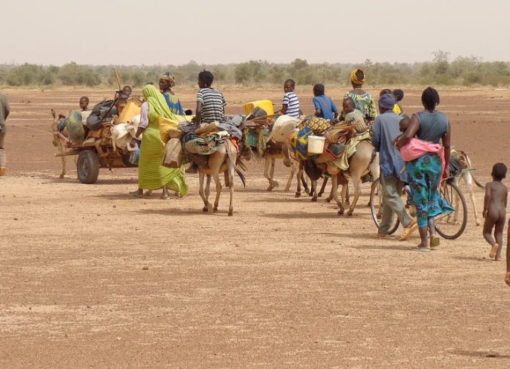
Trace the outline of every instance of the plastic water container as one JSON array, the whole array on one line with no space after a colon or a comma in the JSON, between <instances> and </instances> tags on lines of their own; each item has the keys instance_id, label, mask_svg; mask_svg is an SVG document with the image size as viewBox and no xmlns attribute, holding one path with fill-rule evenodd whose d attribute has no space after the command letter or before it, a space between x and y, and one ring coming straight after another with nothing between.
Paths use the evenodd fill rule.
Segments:
<instances>
[{"instance_id":1,"label":"plastic water container","mask_svg":"<svg viewBox=\"0 0 510 369\"><path fill-rule=\"evenodd\" d=\"M119 117L118 121L121 123L125 123L129 122L136 116L140 114L141 110L141 106L139 102L135 100L132 100L127 102L127 103L120 114Z\"/></svg>"},{"instance_id":2,"label":"plastic water container","mask_svg":"<svg viewBox=\"0 0 510 369\"><path fill-rule=\"evenodd\" d=\"M308 135L308 154L322 154L324 150L325 142L325 137L319 136L310 135L309 137Z\"/></svg>"},{"instance_id":3,"label":"plastic water container","mask_svg":"<svg viewBox=\"0 0 510 369\"><path fill-rule=\"evenodd\" d=\"M248 115L257 107L261 108L262 109L266 112L268 116L270 116L274 115L274 108L273 104L271 100L257 100L259 101L250 102L244 105L245 114Z\"/></svg>"}]
</instances>

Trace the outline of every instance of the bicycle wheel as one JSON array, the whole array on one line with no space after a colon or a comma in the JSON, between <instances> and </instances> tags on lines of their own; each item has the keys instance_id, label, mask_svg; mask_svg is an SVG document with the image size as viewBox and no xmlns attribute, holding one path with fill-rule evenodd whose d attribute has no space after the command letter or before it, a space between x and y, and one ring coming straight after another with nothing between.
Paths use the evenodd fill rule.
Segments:
<instances>
[{"instance_id":1,"label":"bicycle wheel","mask_svg":"<svg viewBox=\"0 0 510 369\"><path fill-rule=\"evenodd\" d=\"M379 178L372 183L370 195L370 205L371 215L374 222L377 228L379 228L380 223L382 216L382 188L381 183ZM399 221L397 216L394 216L393 223L389 230L389 234L395 233L399 226Z\"/></svg>"},{"instance_id":2,"label":"bicycle wheel","mask_svg":"<svg viewBox=\"0 0 510 369\"><path fill-rule=\"evenodd\" d=\"M447 181L441 190L441 194L446 200L455 210L453 213L444 214L435 218L435 227L439 235L446 239L457 239L464 231L467 224L467 206L463 194L453 182Z\"/></svg>"}]
</instances>

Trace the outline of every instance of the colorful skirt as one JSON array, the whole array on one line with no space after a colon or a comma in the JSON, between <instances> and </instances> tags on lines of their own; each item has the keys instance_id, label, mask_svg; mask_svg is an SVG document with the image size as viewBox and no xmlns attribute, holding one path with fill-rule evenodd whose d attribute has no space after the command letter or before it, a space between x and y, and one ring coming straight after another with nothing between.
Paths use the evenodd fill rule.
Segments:
<instances>
[{"instance_id":1,"label":"colorful skirt","mask_svg":"<svg viewBox=\"0 0 510 369\"><path fill-rule=\"evenodd\" d=\"M415 160L408 162L406 170L411 191L411 195L412 203L416 206L418 227L426 227L429 219L445 213L449 213L454 211L450 204L442 197L438 189L440 184L442 169L442 165L440 157L436 154L428 153Z\"/></svg>"}]
</instances>

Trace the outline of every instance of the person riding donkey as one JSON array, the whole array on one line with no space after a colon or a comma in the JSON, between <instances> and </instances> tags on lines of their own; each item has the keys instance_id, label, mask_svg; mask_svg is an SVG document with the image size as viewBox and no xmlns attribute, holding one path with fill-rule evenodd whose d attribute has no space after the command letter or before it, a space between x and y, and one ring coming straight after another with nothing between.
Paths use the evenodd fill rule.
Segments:
<instances>
[{"instance_id":1,"label":"person riding donkey","mask_svg":"<svg viewBox=\"0 0 510 369\"><path fill-rule=\"evenodd\" d=\"M365 82L365 73L360 69L356 69L351 72L350 78L353 89L345 94L344 98L351 98L354 102L356 109L361 111L367 123L370 124L374 121L377 116L377 112L372 96L361 88ZM345 112L342 112L342 117L345 117Z\"/></svg>"}]
</instances>

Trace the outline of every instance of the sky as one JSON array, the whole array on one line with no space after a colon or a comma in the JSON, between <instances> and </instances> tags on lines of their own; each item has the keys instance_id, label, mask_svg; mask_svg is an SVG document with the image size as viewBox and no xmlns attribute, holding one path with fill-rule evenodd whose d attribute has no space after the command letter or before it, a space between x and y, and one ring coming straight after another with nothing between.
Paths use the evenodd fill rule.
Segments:
<instances>
[{"instance_id":1,"label":"sky","mask_svg":"<svg viewBox=\"0 0 510 369\"><path fill-rule=\"evenodd\" d=\"M2 0L0 28L0 64L17 64L28 63L61 65L73 61L80 64L105 65L115 64L130 65L180 65L193 60L201 64L236 63L251 60L264 60L281 63L289 62L297 58L305 59L312 63L357 63L369 59L375 62L416 62L432 60L432 52L439 50L449 52L452 59L458 56L476 56L485 61L510 61L510 0L393 0L389 1L377 0L352 1L336 0L141 0Z\"/></svg>"}]
</instances>

